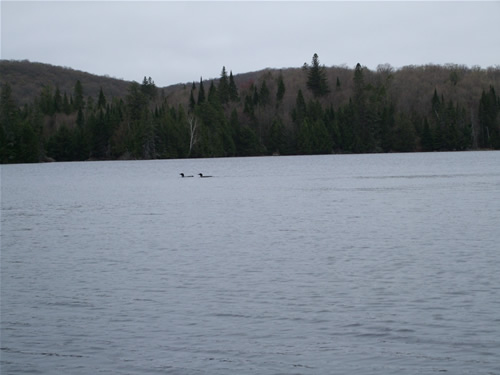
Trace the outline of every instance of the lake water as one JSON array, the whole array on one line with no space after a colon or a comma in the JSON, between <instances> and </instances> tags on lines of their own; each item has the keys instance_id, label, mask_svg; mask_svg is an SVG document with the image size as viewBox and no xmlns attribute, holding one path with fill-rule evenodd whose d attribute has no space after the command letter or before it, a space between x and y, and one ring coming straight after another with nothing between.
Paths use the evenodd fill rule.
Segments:
<instances>
[{"instance_id":1,"label":"lake water","mask_svg":"<svg viewBox=\"0 0 500 375\"><path fill-rule=\"evenodd\" d=\"M67 163L1 166L1 374L240 374L435 374L500 374L500 152L351 155ZM196 176L199 171L215 177L203 179ZM180 178L179 173L194 174L194 178Z\"/></svg>"}]
</instances>

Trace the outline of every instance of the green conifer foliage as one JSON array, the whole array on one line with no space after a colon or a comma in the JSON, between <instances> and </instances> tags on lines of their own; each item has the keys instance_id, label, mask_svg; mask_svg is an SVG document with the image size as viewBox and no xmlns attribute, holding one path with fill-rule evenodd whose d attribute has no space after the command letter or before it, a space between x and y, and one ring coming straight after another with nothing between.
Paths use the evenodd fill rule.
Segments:
<instances>
[{"instance_id":1,"label":"green conifer foliage","mask_svg":"<svg viewBox=\"0 0 500 375\"><path fill-rule=\"evenodd\" d=\"M219 99L221 103L221 104L225 104L229 102L230 96L230 89L228 76L225 67L223 67L221 72L221 76L219 81L218 90Z\"/></svg>"},{"instance_id":2,"label":"green conifer foliage","mask_svg":"<svg viewBox=\"0 0 500 375\"><path fill-rule=\"evenodd\" d=\"M208 102L209 102L213 104L221 104L220 98L219 96L219 92L213 81L212 80L210 87L209 86L208 98Z\"/></svg>"},{"instance_id":3,"label":"green conifer foliage","mask_svg":"<svg viewBox=\"0 0 500 375\"><path fill-rule=\"evenodd\" d=\"M189 109L191 112L194 111L196 104L194 97L193 89L191 89L189 101Z\"/></svg>"},{"instance_id":4,"label":"green conifer foliage","mask_svg":"<svg viewBox=\"0 0 500 375\"><path fill-rule=\"evenodd\" d=\"M280 74L278 78L277 90L276 94L276 98L277 106L278 106L282 103L285 93L286 90L284 82L282 73L280 71Z\"/></svg>"},{"instance_id":5,"label":"green conifer foliage","mask_svg":"<svg viewBox=\"0 0 500 375\"><path fill-rule=\"evenodd\" d=\"M53 106L55 113L58 113L62 111L62 98L59 87L57 85L56 90L54 96L54 101Z\"/></svg>"},{"instance_id":6,"label":"green conifer foliage","mask_svg":"<svg viewBox=\"0 0 500 375\"><path fill-rule=\"evenodd\" d=\"M106 102L107 104L106 98L103 92L102 87L101 87L99 92L98 105L98 109L104 109L106 106Z\"/></svg>"},{"instance_id":7,"label":"green conifer foliage","mask_svg":"<svg viewBox=\"0 0 500 375\"><path fill-rule=\"evenodd\" d=\"M68 99L66 92L64 92L63 99L63 105L62 103L63 112L68 115L71 113L71 105Z\"/></svg>"},{"instance_id":8,"label":"green conifer foliage","mask_svg":"<svg viewBox=\"0 0 500 375\"><path fill-rule=\"evenodd\" d=\"M305 64L303 73L298 69L249 73L236 78L223 67L220 80L212 81L206 97L202 79L191 87L182 86L164 89L160 98L153 79L144 77L142 84L135 82L120 96L108 89L106 83L84 82L71 78L70 83L55 81L44 86L20 106L17 102L28 90L20 93L18 85L2 84L0 95L0 163L34 162L52 158L56 161L127 158L167 158L285 154L311 154L337 152L369 152L457 150L472 148L500 148L500 99L496 82L498 70L479 71L457 70L458 76L444 68L403 68L390 74L395 78L387 79L382 70L372 71L357 64L355 69L335 68L328 69L336 81L336 91L329 97L319 90L323 68L315 54L311 65ZM89 89L88 96L84 94L82 82ZM73 90L69 96L64 90L71 90L75 80Z\"/></svg>"},{"instance_id":9,"label":"green conifer foliage","mask_svg":"<svg viewBox=\"0 0 500 375\"><path fill-rule=\"evenodd\" d=\"M205 92L203 84L203 81L201 77L200 79L200 83L199 87L197 103L198 105L202 104L205 100Z\"/></svg>"},{"instance_id":10,"label":"green conifer foliage","mask_svg":"<svg viewBox=\"0 0 500 375\"><path fill-rule=\"evenodd\" d=\"M82 83L78 79L74 86L73 101L73 105L75 110L77 111L81 109L83 109L85 103L84 102L84 93Z\"/></svg>"},{"instance_id":11,"label":"green conifer foliage","mask_svg":"<svg viewBox=\"0 0 500 375\"><path fill-rule=\"evenodd\" d=\"M267 106L269 104L270 100L270 93L266 83L266 80L264 80L261 85L258 96L259 98L259 104L263 107Z\"/></svg>"},{"instance_id":12,"label":"green conifer foliage","mask_svg":"<svg viewBox=\"0 0 500 375\"><path fill-rule=\"evenodd\" d=\"M500 98L497 97L494 87L490 86L488 93L483 90L480 101L479 106L480 139L480 147L500 149Z\"/></svg>"},{"instance_id":13,"label":"green conifer foliage","mask_svg":"<svg viewBox=\"0 0 500 375\"><path fill-rule=\"evenodd\" d=\"M311 66L308 66L307 69L308 73L307 88L312 91L312 92L315 97L319 97L326 96L330 91L326 74L325 67L320 65L318 54L314 53Z\"/></svg>"},{"instance_id":14,"label":"green conifer foliage","mask_svg":"<svg viewBox=\"0 0 500 375\"><path fill-rule=\"evenodd\" d=\"M270 131L269 144L269 150L274 154L282 154L285 150L286 146L285 139L285 129L281 118L277 117L273 120Z\"/></svg>"},{"instance_id":15,"label":"green conifer foliage","mask_svg":"<svg viewBox=\"0 0 500 375\"><path fill-rule=\"evenodd\" d=\"M232 102L238 102L240 98L239 99L238 89L235 83L233 75L231 70L229 78L229 100Z\"/></svg>"}]
</instances>

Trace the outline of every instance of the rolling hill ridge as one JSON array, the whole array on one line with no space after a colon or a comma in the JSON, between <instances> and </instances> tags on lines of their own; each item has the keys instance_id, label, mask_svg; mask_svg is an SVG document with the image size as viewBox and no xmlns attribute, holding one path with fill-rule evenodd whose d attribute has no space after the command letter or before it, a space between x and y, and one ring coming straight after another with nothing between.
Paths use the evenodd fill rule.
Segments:
<instances>
[{"instance_id":1,"label":"rolling hill ridge","mask_svg":"<svg viewBox=\"0 0 500 375\"><path fill-rule=\"evenodd\" d=\"M0 61L0 84L2 88L1 137L0 159L3 163L48 160L86 160L90 159L199 157L348 152L388 152L454 150L485 148L500 148L500 67L485 69L455 65L408 66L396 69L385 63L373 71L359 64L354 68L343 66L324 67L315 54L311 63L299 68L268 69L232 76L223 68L219 79L157 87L152 78L144 79L142 84L104 76L98 76L68 68L26 61Z\"/></svg>"}]
</instances>

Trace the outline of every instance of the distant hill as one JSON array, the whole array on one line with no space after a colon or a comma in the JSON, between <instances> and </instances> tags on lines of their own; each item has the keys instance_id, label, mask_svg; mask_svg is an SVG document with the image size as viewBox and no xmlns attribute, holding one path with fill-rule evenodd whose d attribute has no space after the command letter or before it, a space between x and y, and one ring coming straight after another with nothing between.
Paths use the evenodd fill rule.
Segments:
<instances>
[{"instance_id":1,"label":"distant hill","mask_svg":"<svg viewBox=\"0 0 500 375\"><path fill-rule=\"evenodd\" d=\"M372 71L364 67L364 83L369 87L383 87L389 99L394 103L396 110L409 113L414 112L422 116L427 115L434 90L447 101L459 103L468 109L477 112L478 103L483 91L492 87L500 94L500 66L485 69L454 64L440 65L407 66L397 69L385 64ZM295 105L298 91L302 91L306 101L314 99L313 95L307 88L307 72L302 68L287 68L279 69L268 68L258 71L235 75L234 79L241 95L251 93L251 86L259 87L265 80L270 92L275 93L277 89L277 82L279 75L283 77L286 88L283 104L284 112L289 114ZM346 66L324 67L331 91L329 95L321 99L322 104L332 104L335 109L347 105L352 97L354 88L354 69ZM185 84L172 86L163 89L165 95L171 104L180 104L187 105L192 85ZM205 83L205 89L209 88L210 80Z\"/></svg>"},{"instance_id":2,"label":"distant hill","mask_svg":"<svg viewBox=\"0 0 500 375\"><path fill-rule=\"evenodd\" d=\"M97 97L101 87L108 97L125 97L130 82L106 76L99 76L69 68L34 62L26 61L0 60L0 84L9 83L11 87L14 100L20 105L31 103L40 93L44 86L58 87L62 95L65 91L70 96L73 92L75 84L79 79L83 86L85 96Z\"/></svg>"},{"instance_id":3,"label":"distant hill","mask_svg":"<svg viewBox=\"0 0 500 375\"><path fill-rule=\"evenodd\" d=\"M413 111L423 115L428 109L429 102L435 89L448 100L461 103L466 106L476 106L482 92L491 86L500 93L500 67L484 69L451 64L443 66L438 65L408 66L398 69L386 64L379 66L375 72L365 68L365 83L375 86L383 84L398 110ZM77 79L82 83L85 97L97 98L101 87L107 98L125 98L132 82L107 76L100 76L66 67L27 61L0 60L0 85L6 82L10 84L13 98L18 105L32 103L44 86L59 87L61 94L72 95ZM283 103L285 109L290 110L294 105L298 90L302 89L307 101L309 92L306 88L307 75L302 68L288 68L280 69L267 68L257 71L235 75L234 79L241 93L248 91L252 85L259 85L266 79L270 92L275 92L277 78L281 74L286 86L286 91ZM325 68L331 91L327 101L337 107L346 105L352 96L354 68L343 66L334 66ZM170 104L187 106L192 84L180 83L160 88L161 97L167 98ZM208 88L211 80L205 80L205 84Z\"/></svg>"},{"instance_id":4,"label":"distant hill","mask_svg":"<svg viewBox=\"0 0 500 375\"><path fill-rule=\"evenodd\" d=\"M324 67L313 60L311 65L279 69L269 68L232 76L230 67L221 67L221 77L201 82L181 83L161 88L154 85L154 77L141 83L94 75L73 69L26 61L0 61L0 163L33 162L47 160L66 161L70 160L137 159L342 153L438 151L477 149L500 149L500 66L485 69L453 64L441 65L408 66L396 69L385 63L372 70L359 64L354 68L343 66Z\"/></svg>"}]
</instances>

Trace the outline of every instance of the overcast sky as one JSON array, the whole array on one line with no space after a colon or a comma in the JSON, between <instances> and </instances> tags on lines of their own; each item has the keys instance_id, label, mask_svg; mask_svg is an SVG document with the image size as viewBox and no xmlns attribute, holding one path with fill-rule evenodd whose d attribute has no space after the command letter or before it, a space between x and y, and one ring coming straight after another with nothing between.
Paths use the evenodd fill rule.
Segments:
<instances>
[{"instance_id":1,"label":"overcast sky","mask_svg":"<svg viewBox=\"0 0 500 375\"><path fill-rule=\"evenodd\" d=\"M300 67L305 62L310 63L313 54L318 53L321 64L328 66L343 65L354 67L358 62L374 70L379 64L388 63L397 68L407 65L440 64L451 63L485 67L500 65L500 2L340 2L336 1L322 2L175 2L167 1L145 2L136 1L32 2L1 0L1 59L29 60L74 68L96 74L139 81L145 76L151 76L158 86L219 77L223 66L235 74L270 68Z\"/></svg>"}]
</instances>

